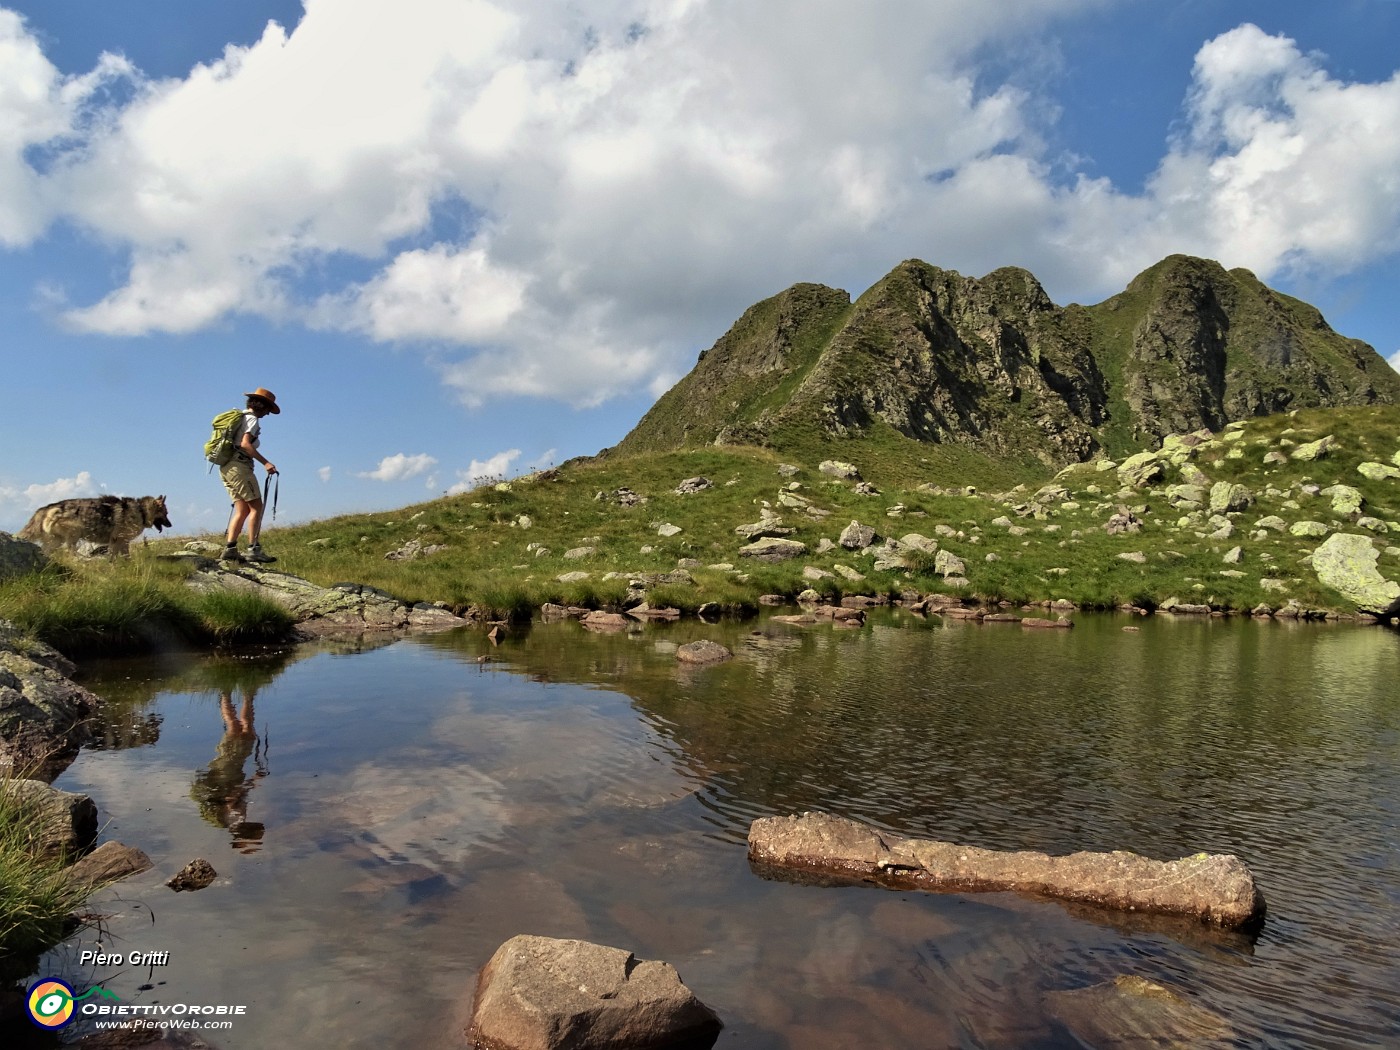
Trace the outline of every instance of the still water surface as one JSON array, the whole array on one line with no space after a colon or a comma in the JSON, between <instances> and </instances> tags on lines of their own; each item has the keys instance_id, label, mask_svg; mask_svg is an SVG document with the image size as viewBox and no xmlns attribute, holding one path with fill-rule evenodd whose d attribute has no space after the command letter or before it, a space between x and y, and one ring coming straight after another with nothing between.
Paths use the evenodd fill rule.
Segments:
<instances>
[{"instance_id":1,"label":"still water surface","mask_svg":"<svg viewBox=\"0 0 1400 1050\"><path fill-rule=\"evenodd\" d=\"M101 979L127 1003L246 1004L232 1031L207 1035L220 1048L458 1046L478 967L514 933L584 938L668 961L726 1023L719 1048L1080 1047L1054 994L1131 974L1169 985L1229 1025L1228 1046L1319 1048L1400 1045L1400 635L1381 629L1082 615L1075 630L1039 632L886 613L858 632L767 623L652 626L631 635L591 636L574 624L536 627L493 648L477 633L457 632L348 653L327 647L262 658L120 662L91 667L87 685L115 702L101 747L84 752L56 785L97 799L108 837L144 848L158 868L97 898L109 922L45 957L40 969L85 987ZM755 816L827 809L901 832L1005 849L1129 849L1164 860L1203 850L1238 853L1258 876L1270 916L1256 940L1004 894L930 895L766 882L748 870L744 839ZM697 670L676 663L674 646L700 636L734 649L733 662ZM209 889L176 895L160 883L194 856L210 859L220 877ZM100 942L105 952L169 951L167 967L91 967L79 957Z\"/></svg>"}]
</instances>

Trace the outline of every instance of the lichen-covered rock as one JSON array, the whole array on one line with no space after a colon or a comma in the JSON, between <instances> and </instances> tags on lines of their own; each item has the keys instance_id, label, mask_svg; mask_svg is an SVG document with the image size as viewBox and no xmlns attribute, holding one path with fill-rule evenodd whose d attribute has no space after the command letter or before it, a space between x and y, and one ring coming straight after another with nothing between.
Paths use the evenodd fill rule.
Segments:
<instances>
[{"instance_id":1,"label":"lichen-covered rock","mask_svg":"<svg viewBox=\"0 0 1400 1050\"><path fill-rule=\"evenodd\" d=\"M860 478L859 470L855 465L840 461L827 460L820 462L818 470L824 474L836 478L850 480Z\"/></svg>"},{"instance_id":2,"label":"lichen-covered rock","mask_svg":"<svg viewBox=\"0 0 1400 1050\"><path fill-rule=\"evenodd\" d=\"M1181 484L1166 487L1166 496L1168 503L1173 507L1179 509L1198 509L1204 505L1206 498L1205 490L1201 486L1189 484Z\"/></svg>"},{"instance_id":3,"label":"lichen-covered rock","mask_svg":"<svg viewBox=\"0 0 1400 1050\"><path fill-rule=\"evenodd\" d=\"M697 476L683 480L679 483L674 491L678 494L693 494L711 488L713 484L709 479L702 476Z\"/></svg>"},{"instance_id":4,"label":"lichen-covered rock","mask_svg":"<svg viewBox=\"0 0 1400 1050\"><path fill-rule=\"evenodd\" d=\"M1354 487L1342 484L1335 484L1321 490L1321 495L1330 497L1332 501L1331 508L1334 513L1344 516L1354 516L1359 515L1365 502L1363 495Z\"/></svg>"},{"instance_id":5,"label":"lichen-covered rock","mask_svg":"<svg viewBox=\"0 0 1400 1050\"><path fill-rule=\"evenodd\" d=\"M711 1045L723 1026L718 1017L683 984L674 968L665 962L637 960L630 951L580 941L522 935L511 938L497 950L478 976L467 1041L480 1050L657 1050L680 1045L699 1047Z\"/></svg>"},{"instance_id":6,"label":"lichen-covered rock","mask_svg":"<svg viewBox=\"0 0 1400 1050\"><path fill-rule=\"evenodd\" d=\"M1215 483L1211 488L1209 498L1209 508L1212 513L1225 513L1242 511L1248 508L1254 501L1254 494L1243 485L1223 481Z\"/></svg>"},{"instance_id":7,"label":"lichen-covered rock","mask_svg":"<svg viewBox=\"0 0 1400 1050\"><path fill-rule=\"evenodd\" d=\"M1265 916L1265 900L1248 868L1236 856L1201 854L1170 861L1155 861L1130 852L1081 852L1059 857L1032 851L1003 852L927 839L901 838L844 818L811 812L798 815L758 818L749 832L749 861L763 875L788 871L814 873L851 881L870 882L892 888L960 892L1013 890L1143 913L1187 916L1223 928L1247 928L1257 925Z\"/></svg>"},{"instance_id":8,"label":"lichen-covered rock","mask_svg":"<svg viewBox=\"0 0 1400 1050\"><path fill-rule=\"evenodd\" d=\"M1296 446L1290 453L1290 458L1296 461L1314 461L1327 456L1330 450L1335 444L1334 435L1328 435L1316 441Z\"/></svg>"},{"instance_id":9,"label":"lichen-covered rock","mask_svg":"<svg viewBox=\"0 0 1400 1050\"><path fill-rule=\"evenodd\" d=\"M1382 576L1377 568L1379 554L1369 536L1341 533L1335 533L1312 553L1312 564L1320 582L1340 593L1362 612L1382 617L1400 615L1400 585Z\"/></svg>"},{"instance_id":10,"label":"lichen-covered rock","mask_svg":"<svg viewBox=\"0 0 1400 1050\"><path fill-rule=\"evenodd\" d=\"M1373 462L1363 462L1357 467L1358 472L1368 479L1375 481L1389 480L1400 478L1400 467Z\"/></svg>"},{"instance_id":11,"label":"lichen-covered rock","mask_svg":"<svg viewBox=\"0 0 1400 1050\"><path fill-rule=\"evenodd\" d=\"M1299 537L1320 538L1326 536L1329 530L1325 524L1320 522L1308 520L1296 522L1288 528L1291 536Z\"/></svg>"},{"instance_id":12,"label":"lichen-covered rock","mask_svg":"<svg viewBox=\"0 0 1400 1050\"><path fill-rule=\"evenodd\" d=\"M1154 452L1142 452L1127 458L1117 469L1119 479L1124 485L1136 488L1143 488L1165 477L1165 465Z\"/></svg>"},{"instance_id":13,"label":"lichen-covered rock","mask_svg":"<svg viewBox=\"0 0 1400 1050\"><path fill-rule=\"evenodd\" d=\"M945 577L964 574L966 570L966 566L963 560L946 549L941 549L936 552L934 571Z\"/></svg>"}]
</instances>

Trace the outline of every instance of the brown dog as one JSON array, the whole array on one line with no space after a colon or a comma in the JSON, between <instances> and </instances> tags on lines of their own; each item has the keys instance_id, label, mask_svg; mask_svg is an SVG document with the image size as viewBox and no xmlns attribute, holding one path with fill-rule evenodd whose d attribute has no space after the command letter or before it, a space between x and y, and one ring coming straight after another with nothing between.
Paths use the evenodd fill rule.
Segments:
<instances>
[{"instance_id":1,"label":"brown dog","mask_svg":"<svg viewBox=\"0 0 1400 1050\"><path fill-rule=\"evenodd\" d=\"M39 508L18 534L18 538L37 543L47 551L63 545L75 551L82 540L107 549L110 554L128 555L130 542L139 536L146 528L155 527L158 532L171 527L164 496L152 497L118 497L106 495L100 497L67 499Z\"/></svg>"}]
</instances>

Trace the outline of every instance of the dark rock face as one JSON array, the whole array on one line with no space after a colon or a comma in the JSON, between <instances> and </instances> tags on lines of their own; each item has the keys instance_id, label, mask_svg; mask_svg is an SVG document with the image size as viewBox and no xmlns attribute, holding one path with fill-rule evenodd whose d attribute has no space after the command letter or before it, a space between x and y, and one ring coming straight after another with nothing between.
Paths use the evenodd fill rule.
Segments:
<instances>
[{"instance_id":1,"label":"dark rock face","mask_svg":"<svg viewBox=\"0 0 1400 1050\"><path fill-rule=\"evenodd\" d=\"M478 977L468 1042L480 1050L699 1050L712 1046L721 1028L720 1019L682 984L674 968L663 962L638 960L628 951L579 941L522 935L510 939L497 950Z\"/></svg>"},{"instance_id":2,"label":"dark rock face","mask_svg":"<svg viewBox=\"0 0 1400 1050\"><path fill-rule=\"evenodd\" d=\"M86 720L100 703L100 698L68 679L74 668L60 653L45 645L25 640L0 622L0 775L26 774L54 778L89 737Z\"/></svg>"},{"instance_id":3,"label":"dark rock face","mask_svg":"<svg viewBox=\"0 0 1400 1050\"><path fill-rule=\"evenodd\" d=\"M1400 378L1370 346L1334 333L1314 308L1268 289L1246 270L1229 271L1210 261L1174 255L1139 275L1124 292L1094 307L1056 306L1029 272L1007 267L976 280L914 260L903 262L852 304L844 291L800 284L750 309L652 409L618 447L629 452L738 443L784 446L785 434L816 425L830 437L858 435L879 424L920 442L963 444L994 455L1031 453L1055 464L1088 459L1101 449L1126 450L1172 433L1221 428L1226 422L1293 408L1400 402Z\"/></svg>"},{"instance_id":4,"label":"dark rock face","mask_svg":"<svg viewBox=\"0 0 1400 1050\"><path fill-rule=\"evenodd\" d=\"M1265 901L1246 866L1234 856L1201 854L1163 863L1125 852L1099 853L1082 852L1060 857L1030 851L1002 852L930 840L895 838L856 822L820 813L754 820L749 836L749 862L762 874L779 874L785 871L823 875L843 880L872 882L889 887L961 892L1013 890L1141 913L1194 917L1204 923L1230 929L1251 929L1264 920Z\"/></svg>"},{"instance_id":5,"label":"dark rock face","mask_svg":"<svg viewBox=\"0 0 1400 1050\"><path fill-rule=\"evenodd\" d=\"M176 892L199 890L211 885L217 878L217 873L210 863L202 858L196 858L187 864L165 884Z\"/></svg>"}]
</instances>

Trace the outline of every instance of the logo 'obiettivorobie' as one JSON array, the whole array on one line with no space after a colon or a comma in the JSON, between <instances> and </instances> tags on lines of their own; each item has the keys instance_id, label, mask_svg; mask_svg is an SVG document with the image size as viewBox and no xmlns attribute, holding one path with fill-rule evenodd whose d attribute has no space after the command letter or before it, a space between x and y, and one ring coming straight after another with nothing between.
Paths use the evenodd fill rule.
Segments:
<instances>
[{"instance_id":1,"label":"logo 'obiettivorobie'","mask_svg":"<svg viewBox=\"0 0 1400 1050\"><path fill-rule=\"evenodd\" d=\"M74 995L72 987L63 980L55 978L44 978L29 986L26 1001L29 1017L36 1025L49 1030L59 1030L73 1022L75 1015L75 1004L95 995L105 999L118 1000L118 996L99 986L91 989L79 996Z\"/></svg>"}]
</instances>

